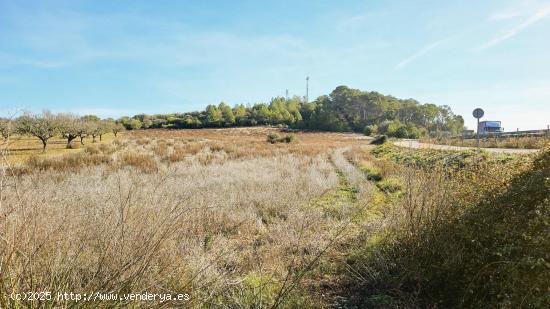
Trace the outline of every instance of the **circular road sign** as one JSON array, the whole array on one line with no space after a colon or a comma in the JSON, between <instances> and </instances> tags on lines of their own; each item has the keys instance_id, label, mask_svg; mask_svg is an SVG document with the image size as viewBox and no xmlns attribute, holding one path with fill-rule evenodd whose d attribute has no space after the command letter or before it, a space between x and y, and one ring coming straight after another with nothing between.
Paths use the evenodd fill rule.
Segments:
<instances>
[{"instance_id":1,"label":"circular road sign","mask_svg":"<svg viewBox=\"0 0 550 309\"><path fill-rule=\"evenodd\" d=\"M479 119L479 118L483 117L484 113L484 111L480 108L476 108L475 110L474 108L473 115L474 117Z\"/></svg>"}]
</instances>

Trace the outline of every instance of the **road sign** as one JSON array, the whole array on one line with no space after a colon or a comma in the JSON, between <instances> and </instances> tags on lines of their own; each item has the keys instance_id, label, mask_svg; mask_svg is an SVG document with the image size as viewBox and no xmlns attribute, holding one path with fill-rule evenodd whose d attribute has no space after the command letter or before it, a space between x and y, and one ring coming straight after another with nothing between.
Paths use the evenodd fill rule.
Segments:
<instances>
[{"instance_id":1,"label":"road sign","mask_svg":"<svg viewBox=\"0 0 550 309\"><path fill-rule=\"evenodd\" d=\"M477 120L476 140L476 145L479 151L480 144L479 135L479 119L484 116L484 112L481 108L477 108L473 110L473 115Z\"/></svg>"},{"instance_id":2,"label":"road sign","mask_svg":"<svg viewBox=\"0 0 550 309\"><path fill-rule=\"evenodd\" d=\"M483 117L484 113L484 111L480 108L475 108L473 112L473 116L478 119Z\"/></svg>"}]
</instances>

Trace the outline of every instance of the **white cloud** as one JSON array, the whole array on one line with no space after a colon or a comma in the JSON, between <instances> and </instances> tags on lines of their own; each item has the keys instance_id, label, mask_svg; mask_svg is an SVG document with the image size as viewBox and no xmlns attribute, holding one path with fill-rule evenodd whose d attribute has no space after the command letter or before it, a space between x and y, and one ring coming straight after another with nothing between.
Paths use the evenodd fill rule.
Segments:
<instances>
[{"instance_id":1,"label":"white cloud","mask_svg":"<svg viewBox=\"0 0 550 309\"><path fill-rule=\"evenodd\" d=\"M414 54L398 63L394 68L394 69L398 70L406 66L412 62L416 60L437 47L445 40L440 40L426 46Z\"/></svg>"},{"instance_id":2,"label":"white cloud","mask_svg":"<svg viewBox=\"0 0 550 309\"><path fill-rule=\"evenodd\" d=\"M68 11L58 11L44 12L15 10L8 21L11 34L4 39L12 41L11 46L21 49L23 53L0 49L0 66L24 65L45 69L52 69L70 66L96 60L134 61L158 66L225 65L230 58L238 64L261 62L267 58L276 63L299 61L315 52L299 38L291 35L259 35L247 36L237 35L228 31L206 31L198 29L192 29L183 23L166 21L132 14L94 15ZM28 24L29 18L34 23Z\"/></svg>"},{"instance_id":3,"label":"white cloud","mask_svg":"<svg viewBox=\"0 0 550 309\"><path fill-rule=\"evenodd\" d=\"M520 23L516 25L507 31L483 44L474 50L480 51L487 49L492 47L498 44L515 36L531 26L542 19L550 15L550 3L547 2L541 5L530 14L527 19ZM497 13L492 15L489 19L496 20L509 19L518 16L522 14L519 12L512 12L508 11L508 12Z\"/></svg>"}]
</instances>

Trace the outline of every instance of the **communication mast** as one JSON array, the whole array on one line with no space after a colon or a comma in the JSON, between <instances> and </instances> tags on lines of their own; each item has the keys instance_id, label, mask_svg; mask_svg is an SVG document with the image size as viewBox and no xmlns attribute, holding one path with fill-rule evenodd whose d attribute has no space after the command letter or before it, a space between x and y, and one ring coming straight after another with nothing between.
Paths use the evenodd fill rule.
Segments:
<instances>
[{"instance_id":1,"label":"communication mast","mask_svg":"<svg viewBox=\"0 0 550 309\"><path fill-rule=\"evenodd\" d=\"M308 103L309 87L309 76L306 76L306 88L305 103Z\"/></svg>"}]
</instances>

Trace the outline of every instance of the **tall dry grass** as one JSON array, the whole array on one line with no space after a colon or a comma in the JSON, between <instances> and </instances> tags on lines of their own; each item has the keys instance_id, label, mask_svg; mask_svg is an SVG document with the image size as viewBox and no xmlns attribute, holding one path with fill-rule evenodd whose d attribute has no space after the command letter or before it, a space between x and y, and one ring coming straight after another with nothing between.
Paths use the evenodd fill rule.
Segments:
<instances>
[{"instance_id":1,"label":"tall dry grass","mask_svg":"<svg viewBox=\"0 0 550 309\"><path fill-rule=\"evenodd\" d=\"M91 291L109 293L148 292L188 293L192 299L183 306L266 307L273 306L315 306L316 301L303 297L299 287L302 280L341 233L345 224L315 208L305 207L310 200L337 186L338 177L327 153L320 148L308 149L319 137L298 139L305 144L278 146L265 143L265 133L243 132L244 139L251 138L250 145L243 151L236 136L215 141L212 136L188 138L167 138L162 131L161 136L133 137L104 146L91 146L81 153L60 157L32 159L17 172L11 172L3 165L0 188L0 307L38 306L37 302L15 301L8 296L13 291L87 292ZM353 177L349 164L338 155L334 164ZM71 306L75 303L51 301L48 306ZM329 149L338 147L343 143L336 137L331 142ZM96 308L97 302L78 305ZM158 303L140 303L139 306L158 306ZM182 306L180 302L167 306Z\"/></svg>"},{"instance_id":2,"label":"tall dry grass","mask_svg":"<svg viewBox=\"0 0 550 309\"><path fill-rule=\"evenodd\" d=\"M397 177L403 181L403 191L399 199L388 200L383 222L362 248L357 249L348 261L350 273L356 284L355 301L362 306L376 308L399 307L522 307L538 307L548 302L541 289L548 270L539 263L549 245L548 240L541 237L548 215L548 184L543 181L549 171L549 151L526 157L493 156L472 153L467 155L450 152L435 155L433 151L411 151L386 146L374 149L375 158L370 154L354 153L356 160L371 160L375 167L393 165L383 177Z\"/></svg>"}]
</instances>

